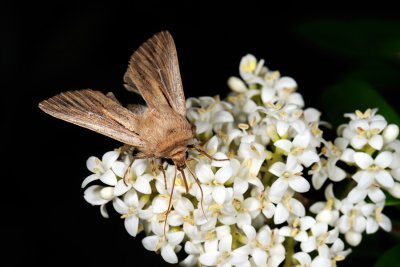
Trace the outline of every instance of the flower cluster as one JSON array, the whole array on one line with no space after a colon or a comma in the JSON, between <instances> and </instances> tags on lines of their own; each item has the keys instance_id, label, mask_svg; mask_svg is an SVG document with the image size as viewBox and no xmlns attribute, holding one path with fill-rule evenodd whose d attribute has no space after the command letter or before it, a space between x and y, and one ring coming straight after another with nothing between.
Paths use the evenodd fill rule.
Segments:
<instances>
[{"instance_id":1,"label":"flower cluster","mask_svg":"<svg viewBox=\"0 0 400 267\"><path fill-rule=\"evenodd\" d=\"M93 173L84 180L82 187L87 187L84 194L85 200L91 204L99 206L103 216L108 217L106 207L109 202L123 219L127 232L133 236L145 232L142 242L146 249L160 253L164 260L170 263L179 263L177 252L184 250L187 256L181 260L181 264L189 266L200 264L208 266L280 266L285 262L286 266L336 266L336 262L344 259L350 253L343 240L350 246L358 245L364 232L368 234L376 232L379 227L387 231L391 229L390 219L382 213L386 193L400 198L400 142L396 140L399 130L396 125L387 124L386 120L373 110L346 115L351 121L339 127L338 136L334 142L325 140L321 129L320 112L312 108L305 108L302 96L297 91L297 83L290 77L281 76L279 72L270 70L252 55L245 55L239 65L240 77L229 77L228 84L232 91L224 101L216 97L187 98L187 118L196 128L195 144L201 147L209 156L190 150L184 177L171 165L158 159L133 159L132 151L124 147L105 153L101 159L90 157L87 161L87 168ZM318 201L313 198L314 190L325 190L325 199ZM343 192L340 196L334 193L338 187ZM189 189L186 193L184 179L187 179ZM101 181L93 185L87 185L95 181Z\"/></svg>"}]
</instances>

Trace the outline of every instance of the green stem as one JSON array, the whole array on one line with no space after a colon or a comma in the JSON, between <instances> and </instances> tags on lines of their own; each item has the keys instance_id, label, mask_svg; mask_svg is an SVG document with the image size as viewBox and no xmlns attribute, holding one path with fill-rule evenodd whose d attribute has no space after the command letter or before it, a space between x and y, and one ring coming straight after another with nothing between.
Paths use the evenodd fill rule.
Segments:
<instances>
[{"instance_id":1,"label":"green stem","mask_svg":"<svg viewBox=\"0 0 400 267\"><path fill-rule=\"evenodd\" d=\"M285 260L284 267L288 267L292 266L293 260L292 255L293 257L294 251L294 239L291 237L290 237L286 239L285 250L286 248L286 256Z\"/></svg>"}]
</instances>

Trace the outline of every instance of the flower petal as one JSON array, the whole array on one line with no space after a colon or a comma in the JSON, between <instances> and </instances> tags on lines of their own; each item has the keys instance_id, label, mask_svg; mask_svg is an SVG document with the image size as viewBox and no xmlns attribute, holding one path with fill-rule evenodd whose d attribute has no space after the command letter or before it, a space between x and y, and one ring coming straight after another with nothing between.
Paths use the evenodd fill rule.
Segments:
<instances>
[{"instance_id":1,"label":"flower petal","mask_svg":"<svg viewBox=\"0 0 400 267\"><path fill-rule=\"evenodd\" d=\"M153 212L159 214L167 211L168 207L169 198L166 198L162 196L158 196L153 199L152 208Z\"/></svg>"},{"instance_id":2,"label":"flower petal","mask_svg":"<svg viewBox=\"0 0 400 267\"><path fill-rule=\"evenodd\" d=\"M93 205L101 205L106 203L110 200L102 198L100 192L105 187L97 185L94 185L89 187L84 191L84 199L89 203Z\"/></svg>"},{"instance_id":3,"label":"flower petal","mask_svg":"<svg viewBox=\"0 0 400 267\"><path fill-rule=\"evenodd\" d=\"M156 251L156 248L159 241L159 237L155 235L151 235L153 236L148 236L142 239L142 243L145 248L150 251Z\"/></svg>"},{"instance_id":4,"label":"flower petal","mask_svg":"<svg viewBox=\"0 0 400 267\"><path fill-rule=\"evenodd\" d=\"M351 140L351 145L356 149L360 149L367 143L367 139L365 137L357 135L355 135Z\"/></svg>"},{"instance_id":5,"label":"flower petal","mask_svg":"<svg viewBox=\"0 0 400 267\"><path fill-rule=\"evenodd\" d=\"M378 183L384 187L389 188L393 187L394 185L394 181L391 175L390 175L388 171L382 170L375 173L375 177Z\"/></svg>"},{"instance_id":6,"label":"flower petal","mask_svg":"<svg viewBox=\"0 0 400 267\"><path fill-rule=\"evenodd\" d=\"M300 162L306 167L310 167L313 163L318 162L320 159L318 155L318 154L313 151L309 150L307 150L303 152L299 157Z\"/></svg>"},{"instance_id":7,"label":"flower petal","mask_svg":"<svg viewBox=\"0 0 400 267\"><path fill-rule=\"evenodd\" d=\"M114 198L113 201L113 206L116 211L120 214L126 214L128 211L128 207L125 203L124 201L123 201L119 198Z\"/></svg>"},{"instance_id":8,"label":"flower petal","mask_svg":"<svg viewBox=\"0 0 400 267\"><path fill-rule=\"evenodd\" d=\"M130 235L134 237L137 235L138 231L139 223L139 219L137 216L133 215L132 215L128 217L127 217L124 222L125 227L127 231Z\"/></svg>"},{"instance_id":9,"label":"flower petal","mask_svg":"<svg viewBox=\"0 0 400 267\"><path fill-rule=\"evenodd\" d=\"M371 156L365 153L361 152L357 152L353 155L355 163L361 168L364 170L366 169L374 163L374 161L371 157Z\"/></svg>"},{"instance_id":10,"label":"flower petal","mask_svg":"<svg viewBox=\"0 0 400 267\"><path fill-rule=\"evenodd\" d=\"M212 121L212 123L220 123L233 122L234 120L232 114L227 111L223 110L221 110L213 114Z\"/></svg>"},{"instance_id":11,"label":"flower petal","mask_svg":"<svg viewBox=\"0 0 400 267\"><path fill-rule=\"evenodd\" d=\"M116 176L112 170L110 169L105 172L105 173L101 175L99 179L104 183L111 186L115 186L117 184L117 180Z\"/></svg>"},{"instance_id":12,"label":"flower petal","mask_svg":"<svg viewBox=\"0 0 400 267\"><path fill-rule=\"evenodd\" d=\"M126 193L131 187L131 185L126 185L123 179L122 179L118 181L116 187L115 185L114 195L116 196L120 196Z\"/></svg>"},{"instance_id":13,"label":"flower petal","mask_svg":"<svg viewBox=\"0 0 400 267\"><path fill-rule=\"evenodd\" d=\"M294 258L299 262L301 266L309 266L311 263L311 258L308 253L302 252L298 252L294 254L293 257Z\"/></svg>"},{"instance_id":14,"label":"flower petal","mask_svg":"<svg viewBox=\"0 0 400 267\"><path fill-rule=\"evenodd\" d=\"M377 150L378 150L382 149L383 143L383 137L380 135L376 135L372 136L368 142L371 147Z\"/></svg>"},{"instance_id":15,"label":"flower petal","mask_svg":"<svg viewBox=\"0 0 400 267\"><path fill-rule=\"evenodd\" d=\"M99 179L100 175L96 173L92 174L85 178L83 182L82 183L81 187L83 188L85 187L91 182Z\"/></svg>"},{"instance_id":16,"label":"flower petal","mask_svg":"<svg viewBox=\"0 0 400 267\"><path fill-rule=\"evenodd\" d=\"M280 177L286 170L286 165L282 162L278 162L274 163L269 169L269 172L273 174L278 177Z\"/></svg>"},{"instance_id":17,"label":"flower petal","mask_svg":"<svg viewBox=\"0 0 400 267\"><path fill-rule=\"evenodd\" d=\"M127 166L124 162L119 161L115 161L111 168L116 175L120 177L122 177L124 176L126 171L128 167Z\"/></svg>"},{"instance_id":18,"label":"flower petal","mask_svg":"<svg viewBox=\"0 0 400 267\"><path fill-rule=\"evenodd\" d=\"M232 239L232 235L230 234L221 238L218 248L220 252L226 252L231 251Z\"/></svg>"},{"instance_id":19,"label":"flower petal","mask_svg":"<svg viewBox=\"0 0 400 267\"><path fill-rule=\"evenodd\" d=\"M167 233L166 236L169 244L171 244L173 246L175 246L181 243L185 235L186 234L182 231L177 231L179 232L175 232Z\"/></svg>"},{"instance_id":20,"label":"flower petal","mask_svg":"<svg viewBox=\"0 0 400 267\"><path fill-rule=\"evenodd\" d=\"M218 183L223 184L228 180L229 180L232 175L233 171L231 166L229 165L224 167L223 167L218 170L215 174L215 178Z\"/></svg>"},{"instance_id":21,"label":"flower petal","mask_svg":"<svg viewBox=\"0 0 400 267\"><path fill-rule=\"evenodd\" d=\"M211 251L213 252L207 252L201 255L200 254L199 260L201 264L208 266L213 266L217 264L217 261L220 255L220 252L216 251Z\"/></svg>"},{"instance_id":22,"label":"flower petal","mask_svg":"<svg viewBox=\"0 0 400 267\"><path fill-rule=\"evenodd\" d=\"M276 224L280 224L284 222L288 219L289 215L289 211L286 208L282 203L278 203L275 210L274 219L274 223Z\"/></svg>"},{"instance_id":23,"label":"flower petal","mask_svg":"<svg viewBox=\"0 0 400 267\"><path fill-rule=\"evenodd\" d=\"M311 267L331 267L331 260L327 258L322 258L324 257L316 256L318 257L314 258L310 266Z\"/></svg>"},{"instance_id":24,"label":"flower petal","mask_svg":"<svg viewBox=\"0 0 400 267\"><path fill-rule=\"evenodd\" d=\"M200 163L196 165L196 167L195 171L198 178L202 183L207 183L213 180L214 178L214 174L210 167L210 165Z\"/></svg>"},{"instance_id":25,"label":"flower petal","mask_svg":"<svg viewBox=\"0 0 400 267\"><path fill-rule=\"evenodd\" d=\"M138 195L135 190L131 189L133 190L131 190L125 194L124 199L125 202L128 206L133 207L138 207L139 205L139 200Z\"/></svg>"},{"instance_id":26,"label":"flower petal","mask_svg":"<svg viewBox=\"0 0 400 267\"><path fill-rule=\"evenodd\" d=\"M309 183L304 177L300 176L296 176L289 179L289 185L294 191L302 193L309 191L310 187L310 185Z\"/></svg>"},{"instance_id":27,"label":"flower petal","mask_svg":"<svg viewBox=\"0 0 400 267\"><path fill-rule=\"evenodd\" d=\"M144 175L137 177L137 178L133 185L134 188L141 193L146 194L151 194L151 188L149 182L149 176L151 175Z\"/></svg>"},{"instance_id":28,"label":"flower petal","mask_svg":"<svg viewBox=\"0 0 400 267\"><path fill-rule=\"evenodd\" d=\"M167 244L162 247L161 248L161 255L163 259L167 262L171 264L175 264L178 263L178 259L176 254L173 249L171 245Z\"/></svg>"},{"instance_id":29,"label":"flower petal","mask_svg":"<svg viewBox=\"0 0 400 267\"><path fill-rule=\"evenodd\" d=\"M271 185L270 192L270 199L275 203L277 199L283 196L283 195L286 191L288 187L288 183L286 179L280 178L279 178Z\"/></svg>"},{"instance_id":30,"label":"flower petal","mask_svg":"<svg viewBox=\"0 0 400 267\"><path fill-rule=\"evenodd\" d=\"M385 152L381 152L375 159L375 164L384 169L385 168L386 168L392 163L393 157L392 153L388 151L383 151Z\"/></svg>"},{"instance_id":31,"label":"flower petal","mask_svg":"<svg viewBox=\"0 0 400 267\"><path fill-rule=\"evenodd\" d=\"M212 196L215 202L217 202L219 204L223 204L225 202L226 194L226 188L224 186L220 185L218 186L214 186L213 190L212 191Z\"/></svg>"},{"instance_id":32,"label":"flower petal","mask_svg":"<svg viewBox=\"0 0 400 267\"><path fill-rule=\"evenodd\" d=\"M106 169L110 169L111 167L118 158L120 153L117 151L109 151L104 154L102 158L102 163L105 167Z\"/></svg>"},{"instance_id":33,"label":"flower petal","mask_svg":"<svg viewBox=\"0 0 400 267\"><path fill-rule=\"evenodd\" d=\"M277 147L281 149L287 153L289 153L292 147L292 142L286 139L282 139L278 140L273 144Z\"/></svg>"},{"instance_id":34,"label":"flower petal","mask_svg":"<svg viewBox=\"0 0 400 267\"><path fill-rule=\"evenodd\" d=\"M252 260L253 258L254 262L258 267L267 266L267 255L266 251L265 251L261 249L256 247L253 251L251 255L252 255Z\"/></svg>"}]
</instances>

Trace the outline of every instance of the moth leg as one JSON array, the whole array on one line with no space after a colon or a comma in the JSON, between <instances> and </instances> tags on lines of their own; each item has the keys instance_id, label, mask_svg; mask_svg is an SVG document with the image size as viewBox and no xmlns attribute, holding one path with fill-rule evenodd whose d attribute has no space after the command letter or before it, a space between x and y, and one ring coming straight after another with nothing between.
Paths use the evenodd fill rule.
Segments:
<instances>
[{"instance_id":1,"label":"moth leg","mask_svg":"<svg viewBox=\"0 0 400 267\"><path fill-rule=\"evenodd\" d=\"M185 185L186 193L188 193L189 187L188 189L188 184L184 171L181 169L179 170L183 178L184 183Z\"/></svg>"},{"instance_id":2,"label":"moth leg","mask_svg":"<svg viewBox=\"0 0 400 267\"><path fill-rule=\"evenodd\" d=\"M204 196L202 188L200 182L198 178L191 169L187 166L186 166L190 173L193 177L195 179L196 183L199 187L201 194L201 199L200 201L202 212L205 218L207 219L207 217L204 210L203 201Z\"/></svg>"},{"instance_id":3,"label":"moth leg","mask_svg":"<svg viewBox=\"0 0 400 267\"><path fill-rule=\"evenodd\" d=\"M142 153L139 153L134 156L131 156L130 154L130 162L128 167L125 173L123 178L124 182L125 185L128 186L129 178L131 175L131 167L133 163L136 159L140 159L149 158L148 156Z\"/></svg>"},{"instance_id":4,"label":"moth leg","mask_svg":"<svg viewBox=\"0 0 400 267\"><path fill-rule=\"evenodd\" d=\"M165 170L167 169L164 168L164 164L166 161L165 159L161 159L161 162L159 166L159 170L163 173L164 182L165 186L165 190L167 190L167 182Z\"/></svg>"},{"instance_id":5,"label":"moth leg","mask_svg":"<svg viewBox=\"0 0 400 267\"><path fill-rule=\"evenodd\" d=\"M165 214L164 231L164 235L165 237L166 229L166 228L168 216L171 210L173 194L176 180L177 174L177 169L175 165L175 168L174 177L171 190L170 197L167 210L166 210Z\"/></svg>"},{"instance_id":6,"label":"moth leg","mask_svg":"<svg viewBox=\"0 0 400 267\"><path fill-rule=\"evenodd\" d=\"M225 159L217 159L210 155L199 145L188 145L188 148L192 148L194 149L201 154L212 160L219 161L224 161L229 160L229 158Z\"/></svg>"}]
</instances>

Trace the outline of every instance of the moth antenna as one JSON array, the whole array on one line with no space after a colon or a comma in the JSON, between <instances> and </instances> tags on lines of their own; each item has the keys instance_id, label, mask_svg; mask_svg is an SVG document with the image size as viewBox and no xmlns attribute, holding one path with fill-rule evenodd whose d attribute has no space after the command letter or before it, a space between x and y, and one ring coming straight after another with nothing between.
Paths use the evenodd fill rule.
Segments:
<instances>
[{"instance_id":1,"label":"moth antenna","mask_svg":"<svg viewBox=\"0 0 400 267\"><path fill-rule=\"evenodd\" d=\"M165 215L164 230L164 235L165 237L167 221L169 214L171 210L173 194L175 185L175 183L177 175L177 169L175 165L175 168L174 177L171 190L170 197L167 210L166 211Z\"/></svg>"},{"instance_id":2,"label":"moth antenna","mask_svg":"<svg viewBox=\"0 0 400 267\"><path fill-rule=\"evenodd\" d=\"M225 159L217 159L210 155L198 145L190 145L187 147L195 149L198 152L203 155L212 160L219 161L224 161L229 160L229 158Z\"/></svg>"},{"instance_id":3,"label":"moth antenna","mask_svg":"<svg viewBox=\"0 0 400 267\"><path fill-rule=\"evenodd\" d=\"M187 164L186 166L190 173L193 177L195 179L196 183L199 187L201 194L201 199L200 201L202 212L205 218L208 220L204 210L203 202L203 198L204 196L202 188L200 182L198 178L194 173L188 166Z\"/></svg>"},{"instance_id":4,"label":"moth antenna","mask_svg":"<svg viewBox=\"0 0 400 267\"><path fill-rule=\"evenodd\" d=\"M183 170L179 170L183 177L184 182L186 190L186 193L188 193L188 189L189 191L187 180L185 174Z\"/></svg>"}]
</instances>

